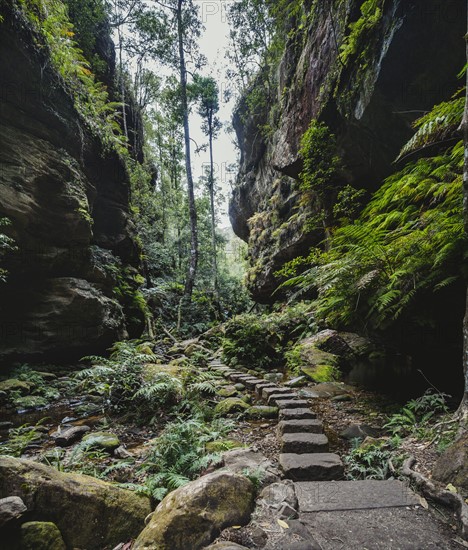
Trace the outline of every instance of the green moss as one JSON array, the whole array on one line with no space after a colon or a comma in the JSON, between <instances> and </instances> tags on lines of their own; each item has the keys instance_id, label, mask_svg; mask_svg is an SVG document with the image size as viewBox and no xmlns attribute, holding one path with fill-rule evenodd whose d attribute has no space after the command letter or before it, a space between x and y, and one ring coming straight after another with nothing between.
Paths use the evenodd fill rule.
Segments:
<instances>
[{"instance_id":1,"label":"green moss","mask_svg":"<svg viewBox=\"0 0 468 550\"><path fill-rule=\"evenodd\" d=\"M240 398L230 397L218 403L215 408L215 414L219 416L223 416L236 413L241 413L246 411L250 406Z\"/></svg>"},{"instance_id":2,"label":"green moss","mask_svg":"<svg viewBox=\"0 0 468 550\"><path fill-rule=\"evenodd\" d=\"M61 534L58 528L54 523L33 521L25 523L21 526L21 546L22 550L65 550L66 547Z\"/></svg>"},{"instance_id":3,"label":"green moss","mask_svg":"<svg viewBox=\"0 0 468 550\"><path fill-rule=\"evenodd\" d=\"M313 366L302 366L301 371L314 381L318 383L339 381L341 375L340 371L334 366L324 364Z\"/></svg>"}]
</instances>

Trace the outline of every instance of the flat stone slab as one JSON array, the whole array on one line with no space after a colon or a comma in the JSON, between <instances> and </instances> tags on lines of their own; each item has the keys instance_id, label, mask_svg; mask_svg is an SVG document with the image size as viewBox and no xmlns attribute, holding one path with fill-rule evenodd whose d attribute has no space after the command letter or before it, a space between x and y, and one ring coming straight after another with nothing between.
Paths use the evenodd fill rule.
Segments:
<instances>
[{"instance_id":1,"label":"flat stone slab","mask_svg":"<svg viewBox=\"0 0 468 550\"><path fill-rule=\"evenodd\" d=\"M295 481L329 481L342 478L344 474L344 470L342 462L338 454L328 453L297 454L285 453L281 453L279 457L280 466L286 477Z\"/></svg>"},{"instance_id":2,"label":"flat stone slab","mask_svg":"<svg viewBox=\"0 0 468 550\"><path fill-rule=\"evenodd\" d=\"M286 420L312 419L316 419L316 414L309 408L302 408L296 409L292 408L290 409L281 409L279 414L281 419Z\"/></svg>"},{"instance_id":3,"label":"flat stone slab","mask_svg":"<svg viewBox=\"0 0 468 550\"><path fill-rule=\"evenodd\" d=\"M463 546L453 540L455 536L455 532L427 510L420 508L400 508L304 513L300 513L300 522L309 530L313 548L321 548L327 550L463 550ZM283 545L277 549L285 550L289 546ZM305 539L310 540L304 532ZM301 548L310 548L309 545Z\"/></svg>"},{"instance_id":4,"label":"flat stone slab","mask_svg":"<svg viewBox=\"0 0 468 550\"><path fill-rule=\"evenodd\" d=\"M283 391L276 393L275 393L269 396L268 400L268 404L275 405L278 400L294 399L299 397L295 394L287 392L281 392Z\"/></svg>"},{"instance_id":5,"label":"flat stone slab","mask_svg":"<svg viewBox=\"0 0 468 550\"><path fill-rule=\"evenodd\" d=\"M314 453L326 453L329 449L329 442L327 437L323 434L301 433L292 433L288 434L284 434L281 439L280 444L282 453L295 453L299 454Z\"/></svg>"},{"instance_id":6,"label":"flat stone slab","mask_svg":"<svg viewBox=\"0 0 468 550\"><path fill-rule=\"evenodd\" d=\"M257 378L247 378L249 379L244 379L243 382L249 389L253 389L255 388L257 384L261 382L261 380Z\"/></svg>"},{"instance_id":7,"label":"flat stone slab","mask_svg":"<svg viewBox=\"0 0 468 550\"><path fill-rule=\"evenodd\" d=\"M273 385L268 387L264 387L262 390L262 398L266 400L272 395L276 393L284 393L282 388L277 385ZM290 390L290 393L292 393L292 390Z\"/></svg>"},{"instance_id":8,"label":"flat stone slab","mask_svg":"<svg viewBox=\"0 0 468 550\"><path fill-rule=\"evenodd\" d=\"M275 403L276 406L281 409L291 409L298 408L298 409L307 407L308 403L307 401L299 399L277 399Z\"/></svg>"},{"instance_id":9,"label":"flat stone slab","mask_svg":"<svg viewBox=\"0 0 468 550\"><path fill-rule=\"evenodd\" d=\"M268 388L273 388L273 387L277 388L277 386L276 384L272 382L268 382L264 380L262 380L262 382L256 385L256 392L261 398L263 389Z\"/></svg>"},{"instance_id":10,"label":"flat stone slab","mask_svg":"<svg viewBox=\"0 0 468 550\"><path fill-rule=\"evenodd\" d=\"M321 420L315 419L302 419L298 420L282 420L278 425L278 432L281 436L283 434L298 433L309 433L318 434L322 433L323 429L323 425Z\"/></svg>"},{"instance_id":11,"label":"flat stone slab","mask_svg":"<svg viewBox=\"0 0 468 550\"><path fill-rule=\"evenodd\" d=\"M383 481L373 480L361 480L363 481L301 482L296 484L296 492L298 499L300 512L307 512L370 509L411 506L420 504L420 498L403 483L398 480L387 480Z\"/></svg>"}]
</instances>

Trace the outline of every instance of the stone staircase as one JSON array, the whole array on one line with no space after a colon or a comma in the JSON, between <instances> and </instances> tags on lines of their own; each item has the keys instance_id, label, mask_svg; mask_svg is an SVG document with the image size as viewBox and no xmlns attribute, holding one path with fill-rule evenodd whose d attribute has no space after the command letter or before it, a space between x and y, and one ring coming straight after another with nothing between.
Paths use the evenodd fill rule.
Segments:
<instances>
[{"instance_id":1,"label":"stone staircase","mask_svg":"<svg viewBox=\"0 0 468 550\"><path fill-rule=\"evenodd\" d=\"M342 461L338 455L330 452L328 439L323 432L323 426L321 420L317 419L315 413L310 409L308 401L301 399L293 389L232 369L215 360L209 364L210 369L219 372L227 379L235 383L241 383L249 390L255 393L258 399L279 409L279 422L277 430L280 446L279 464L286 478L295 481L329 481L342 479L344 472Z\"/></svg>"}]
</instances>

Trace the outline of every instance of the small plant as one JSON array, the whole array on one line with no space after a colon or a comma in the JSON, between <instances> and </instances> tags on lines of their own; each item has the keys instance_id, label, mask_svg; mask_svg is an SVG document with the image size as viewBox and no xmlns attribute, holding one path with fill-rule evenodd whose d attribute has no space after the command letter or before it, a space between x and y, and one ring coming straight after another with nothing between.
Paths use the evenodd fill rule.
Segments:
<instances>
[{"instance_id":1,"label":"small plant","mask_svg":"<svg viewBox=\"0 0 468 550\"><path fill-rule=\"evenodd\" d=\"M427 390L424 395L419 398L410 401L397 413L392 415L384 426L388 431L394 435L408 435L412 433L421 439L426 439L430 434L431 421L435 415L439 415L447 412L448 408L446 401L449 395L439 392L434 392L431 390Z\"/></svg>"},{"instance_id":2,"label":"small plant","mask_svg":"<svg viewBox=\"0 0 468 550\"><path fill-rule=\"evenodd\" d=\"M218 419L208 424L197 418L191 418L187 420L178 420L168 424L163 432L152 444L146 460L143 466L144 471L149 474L145 486L147 491L156 500L162 500L167 493L183 485L196 478L201 471L212 465L218 464L221 459L220 453L209 453L206 449L206 444L220 439L232 430L233 424L225 420Z\"/></svg>"},{"instance_id":3,"label":"small plant","mask_svg":"<svg viewBox=\"0 0 468 550\"><path fill-rule=\"evenodd\" d=\"M344 459L347 470L347 478L353 480L373 479L380 480L386 479L394 475L395 470L403 461L403 456L396 452L399 440L394 438L393 440L381 441L367 445L360 445L360 440L355 440L353 448L349 454Z\"/></svg>"},{"instance_id":4,"label":"small plant","mask_svg":"<svg viewBox=\"0 0 468 550\"><path fill-rule=\"evenodd\" d=\"M13 428L9 430L9 436L7 441L0 445L0 456L6 456L21 457L24 452L31 444L36 443L43 437L43 433L38 429L46 419L44 418L35 425L25 424L17 428Z\"/></svg>"}]
</instances>

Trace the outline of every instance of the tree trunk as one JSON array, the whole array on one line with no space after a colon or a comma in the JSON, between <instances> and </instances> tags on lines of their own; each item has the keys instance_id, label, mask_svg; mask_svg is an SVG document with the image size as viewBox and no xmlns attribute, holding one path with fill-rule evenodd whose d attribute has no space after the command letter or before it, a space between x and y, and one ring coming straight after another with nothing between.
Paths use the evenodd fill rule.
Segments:
<instances>
[{"instance_id":1,"label":"tree trunk","mask_svg":"<svg viewBox=\"0 0 468 550\"><path fill-rule=\"evenodd\" d=\"M181 98L183 118L185 149L185 157L189 207L189 211L191 234L191 245L188 269L186 279L184 293L184 297L187 301L191 301L195 280L198 261L198 241L197 218L193 179L191 167L190 136L187 91L187 75L186 70L183 37L182 4L184 0L178 0L177 16L180 74Z\"/></svg>"},{"instance_id":2,"label":"tree trunk","mask_svg":"<svg viewBox=\"0 0 468 550\"><path fill-rule=\"evenodd\" d=\"M213 284L216 303L216 308L219 314L221 314L220 307L218 275L217 256L216 233L215 204L214 189L214 172L213 149L213 125L212 114L211 114L208 121L209 129L209 140L210 162L209 187L210 198L211 218L212 254Z\"/></svg>"},{"instance_id":3,"label":"tree trunk","mask_svg":"<svg viewBox=\"0 0 468 550\"><path fill-rule=\"evenodd\" d=\"M461 426L464 430L468 428L468 290L467 293L467 298L466 311L463 326L463 358L464 380L464 395L458 412L460 416ZM464 115L461 127L463 134L465 149L465 156L463 180L463 200L464 220L465 234L468 235L468 70L467 73L467 96ZM465 37L467 48L467 62L468 60L468 29Z\"/></svg>"}]
</instances>

